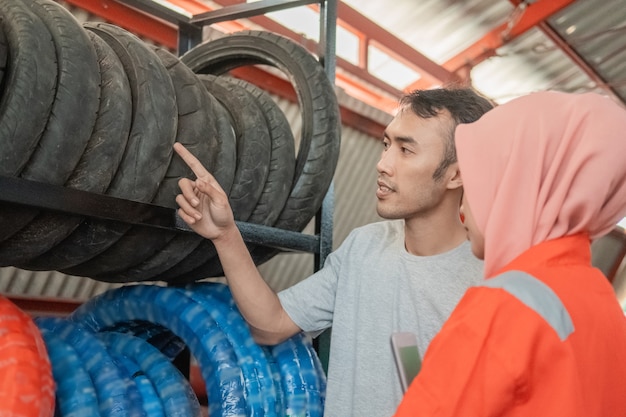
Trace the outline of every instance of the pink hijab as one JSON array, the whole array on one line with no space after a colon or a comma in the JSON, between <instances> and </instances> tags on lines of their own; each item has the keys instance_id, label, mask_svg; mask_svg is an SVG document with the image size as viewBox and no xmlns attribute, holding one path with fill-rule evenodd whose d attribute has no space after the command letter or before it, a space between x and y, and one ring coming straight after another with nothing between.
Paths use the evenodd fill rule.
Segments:
<instances>
[{"instance_id":1,"label":"pink hijab","mask_svg":"<svg viewBox=\"0 0 626 417\"><path fill-rule=\"evenodd\" d=\"M553 92L539 92L519 98L493 109L476 122L458 126L456 130L456 144L460 169L469 205L477 225L485 239L485 277L489 277L530 247L547 240L586 231L593 239L608 233L626 213L626 110L611 100L594 93L572 94Z\"/></svg>"}]
</instances>

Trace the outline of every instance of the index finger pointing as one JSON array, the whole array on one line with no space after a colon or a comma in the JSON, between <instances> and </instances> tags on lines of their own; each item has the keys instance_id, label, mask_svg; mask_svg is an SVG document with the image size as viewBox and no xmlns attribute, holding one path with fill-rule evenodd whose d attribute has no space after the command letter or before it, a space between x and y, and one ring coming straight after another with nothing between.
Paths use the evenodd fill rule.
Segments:
<instances>
[{"instance_id":1,"label":"index finger pointing","mask_svg":"<svg viewBox=\"0 0 626 417\"><path fill-rule=\"evenodd\" d=\"M197 178L204 177L208 175L209 173L199 160L180 143L177 142L173 144L174 149L177 153L189 167L193 171Z\"/></svg>"}]
</instances>

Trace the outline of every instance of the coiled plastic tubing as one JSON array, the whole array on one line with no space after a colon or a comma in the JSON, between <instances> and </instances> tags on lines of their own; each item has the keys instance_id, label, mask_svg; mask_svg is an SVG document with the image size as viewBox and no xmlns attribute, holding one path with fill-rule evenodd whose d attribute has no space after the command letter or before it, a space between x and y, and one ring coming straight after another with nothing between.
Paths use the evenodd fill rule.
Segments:
<instances>
[{"instance_id":1,"label":"coiled plastic tubing","mask_svg":"<svg viewBox=\"0 0 626 417\"><path fill-rule=\"evenodd\" d=\"M228 287L220 283L200 282L181 287L165 287L154 285L131 285L108 291L86 302L65 319L38 319L37 324L44 329L44 341L54 337L56 349L64 343L63 350L75 352L66 362L82 371L76 382L56 381L58 386L66 387L84 383L86 398L76 400L76 409L93 409L94 389L98 398L112 398L107 389L115 389L118 396L121 390L133 400L121 398L113 409L99 406L100 415L190 416L201 415L198 401L189 384L170 361L186 347L199 366L206 388L210 416L284 416L323 417L326 383L324 370L308 336L299 334L276 346L261 346L254 342L248 327L234 303ZM89 374L88 357L80 354L89 345L119 368L116 378L123 383L98 386L84 375ZM83 417L79 412L71 412L72 408L65 399L64 409L57 414ZM55 368L54 378L72 377L72 373ZM142 403L139 411L130 409ZM82 334L89 342L78 340Z\"/></svg>"}]
</instances>

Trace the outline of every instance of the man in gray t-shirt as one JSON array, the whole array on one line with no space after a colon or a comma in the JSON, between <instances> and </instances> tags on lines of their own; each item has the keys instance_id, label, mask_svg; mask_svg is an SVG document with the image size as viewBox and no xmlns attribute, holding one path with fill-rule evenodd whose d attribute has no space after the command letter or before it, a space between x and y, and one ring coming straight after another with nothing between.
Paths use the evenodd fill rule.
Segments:
<instances>
[{"instance_id":1,"label":"man in gray t-shirt","mask_svg":"<svg viewBox=\"0 0 626 417\"><path fill-rule=\"evenodd\" d=\"M302 330L315 333L332 326L327 383L325 416L391 416L402 398L401 388L394 364L389 337L393 331L411 331L417 335L419 351L423 353L468 286L478 283L482 276L482 262L473 256L467 241L448 251L433 256L414 256L404 249L404 222L400 220L375 223L354 230L337 250L328 257L324 267L311 277L283 291L278 294L283 307L291 318Z\"/></svg>"},{"instance_id":2,"label":"man in gray t-shirt","mask_svg":"<svg viewBox=\"0 0 626 417\"><path fill-rule=\"evenodd\" d=\"M265 282L254 264L234 220L227 196L217 182L181 144L175 144L175 149L194 171L198 180L180 180L181 193L178 197L179 215L195 231L214 243L232 294L256 341L262 344L277 344L303 330L316 332L332 326L325 417L386 417L392 415L401 397L400 383L394 369L390 345L390 334L395 331L411 331L418 335L421 352L425 352L431 339L444 322L467 287L482 277L480 263L472 258L466 239L466 231L458 214L463 186L457 163L453 137L456 124L473 122L492 107L490 102L469 89L442 89L412 91L401 99L398 112L386 129L383 137L381 157L377 165L377 212L385 221L356 229L327 260L323 268L311 277L277 295Z\"/></svg>"}]
</instances>

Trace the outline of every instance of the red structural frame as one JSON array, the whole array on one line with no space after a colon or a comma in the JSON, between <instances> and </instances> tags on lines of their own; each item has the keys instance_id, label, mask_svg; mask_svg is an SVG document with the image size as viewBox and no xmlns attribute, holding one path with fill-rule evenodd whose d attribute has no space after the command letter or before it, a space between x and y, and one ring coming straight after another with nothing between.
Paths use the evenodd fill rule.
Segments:
<instances>
[{"instance_id":1,"label":"red structural frame","mask_svg":"<svg viewBox=\"0 0 626 417\"><path fill-rule=\"evenodd\" d=\"M374 107L391 114L394 110L398 99L403 92L418 88L426 88L451 82L469 83L469 68L494 55L497 49L575 1L571 0L539 0L527 7L520 20L510 27L505 23L487 33L478 41L442 65L437 64L407 44L341 1L337 3L337 24L356 35L360 42L359 62L355 65L337 56L336 60L337 68L335 84L348 94ZM175 51L178 44L178 28L170 23L114 0L64 0L71 4ZM367 50L371 43L419 73L422 77L401 91L372 75L367 68ZM280 96L294 100L295 96L290 84L270 74L249 68L241 68L236 75L248 80ZM313 52L319 50L316 43L262 15L258 15L245 20L266 30L281 34L297 41ZM381 136L385 126L374 121L364 122L364 118L348 108L342 107L342 121L346 125L377 137ZM168 0L171 4L187 11L193 16L216 10L196 0ZM244 21L228 21L214 25L219 31L230 32L247 29ZM224 7L245 3L245 0L215 0L216 4ZM520 1L510 0L516 6Z\"/></svg>"}]
</instances>

